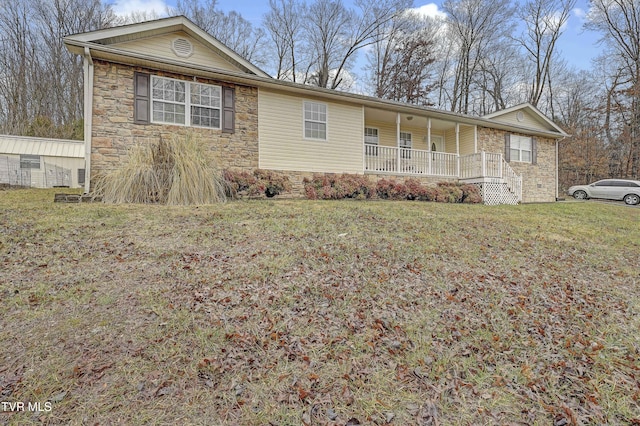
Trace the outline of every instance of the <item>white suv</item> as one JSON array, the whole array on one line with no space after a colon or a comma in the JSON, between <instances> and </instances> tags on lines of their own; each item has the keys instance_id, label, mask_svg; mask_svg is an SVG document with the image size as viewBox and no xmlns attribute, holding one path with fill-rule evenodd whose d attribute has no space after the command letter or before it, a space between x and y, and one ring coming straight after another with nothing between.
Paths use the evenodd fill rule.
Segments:
<instances>
[{"instance_id":1,"label":"white suv","mask_svg":"<svg viewBox=\"0 0 640 426\"><path fill-rule=\"evenodd\" d=\"M633 180L613 179L605 179L593 183L589 185L583 185L573 186L568 189L567 194L577 199L599 198L603 199L622 200L629 205L636 205L640 203L640 181Z\"/></svg>"}]
</instances>

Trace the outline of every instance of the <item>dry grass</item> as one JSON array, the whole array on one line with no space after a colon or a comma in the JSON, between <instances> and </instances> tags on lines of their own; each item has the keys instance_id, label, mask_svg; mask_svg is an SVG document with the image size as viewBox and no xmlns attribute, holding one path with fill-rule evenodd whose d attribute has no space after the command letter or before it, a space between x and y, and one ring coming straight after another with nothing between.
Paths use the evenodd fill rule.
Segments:
<instances>
[{"instance_id":1,"label":"dry grass","mask_svg":"<svg viewBox=\"0 0 640 426\"><path fill-rule=\"evenodd\" d=\"M640 291L639 286L640 210L613 205L582 203L505 207L399 202L257 201L195 207L97 204L53 205L53 192L28 190L0 192L0 298L0 391L3 401L54 402L50 413L0 413L0 424L118 424L321 425L370 424L422 425L531 424L628 424L639 421Z\"/></svg>"},{"instance_id":2,"label":"dry grass","mask_svg":"<svg viewBox=\"0 0 640 426\"><path fill-rule=\"evenodd\" d=\"M158 143L136 145L131 148L128 156L129 160L119 168L101 177L96 181L95 196L101 197L104 202L117 204L126 203L154 203L172 205L192 205L217 203L225 200L225 188L221 173L205 146L196 134L189 134L183 137L173 136L167 139L161 138Z\"/></svg>"}]
</instances>

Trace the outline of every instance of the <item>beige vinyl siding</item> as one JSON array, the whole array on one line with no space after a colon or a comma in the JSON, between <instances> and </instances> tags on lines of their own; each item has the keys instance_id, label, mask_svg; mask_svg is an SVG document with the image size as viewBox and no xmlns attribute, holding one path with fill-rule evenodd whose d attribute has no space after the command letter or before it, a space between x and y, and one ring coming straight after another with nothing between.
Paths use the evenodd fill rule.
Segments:
<instances>
[{"instance_id":1,"label":"beige vinyl siding","mask_svg":"<svg viewBox=\"0 0 640 426\"><path fill-rule=\"evenodd\" d=\"M514 111L498 116L493 119L494 121L506 123L514 125L521 126L533 129L544 130L555 130L550 126L546 123L543 122L535 116L531 114L527 111ZM517 113L522 112L523 116L522 122L517 119Z\"/></svg>"},{"instance_id":2,"label":"beige vinyl siding","mask_svg":"<svg viewBox=\"0 0 640 426\"><path fill-rule=\"evenodd\" d=\"M231 71L240 71L239 69L221 57L212 50L183 32L177 32L168 34L142 39L115 44L114 47L133 52L140 52L145 54L173 60L189 61L189 63ZM183 38L189 40L193 46L193 54L187 58L183 58L176 55L171 48L173 41L177 38Z\"/></svg>"},{"instance_id":3,"label":"beige vinyl siding","mask_svg":"<svg viewBox=\"0 0 640 426\"><path fill-rule=\"evenodd\" d=\"M379 143L381 146L396 147L398 146L397 137L397 128L395 123L372 121L367 121L364 127L371 127L379 129ZM401 126L400 131L403 132L408 132L412 134L412 149L421 150L428 150L426 139L427 139L427 128L421 127L413 126L415 127ZM443 132L432 131L431 134L437 136L444 136Z\"/></svg>"},{"instance_id":4,"label":"beige vinyl siding","mask_svg":"<svg viewBox=\"0 0 640 426\"><path fill-rule=\"evenodd\" d=\"M465 155L474 153L475 146L474 131L474 126L459 125L459 155ZM446 152L451 153L456 153L456 133L455 128L450 129L445 132L445 140Z\"/></svg>"},{"instance_id":5,"label":"beige vinyl siding","mask_svg":"<svg viewBox=\"0 0 640 426\"><path fill-rule=\"evenodd\" d=\"M474 132L475 127L471 126L462 126L461 124L459 133L460 155L466 155L474 153L475 147L474 139L475 131Z\"/></svg>"},{"instance_id":6,"label":"beige vinyl siding","mask_svg":"<svg viewBox=\"0 0 640 426\"><path fill-rule=\"evenodd\" d=\"M260 168L282 170L338 173L343 172L355 173L363 171L363 142L364 134L363 111L361 106L338 103L304 97L292 96L260 88L258 98L259 162ZM303 101L319 102L327 105L327 141L304 139Z\"/></svg>"},{"instance_id":7,"label":"beige vinyl siding","mask_svg":"<svg viewBox=\"0 0 640 426\"><path fill-rule=\"evenodd\" d=\"M445 142L444 140L445 148L445 152L450 153L456 153L456 137L455 128L451 128L453 129L446 130L445 133Z\"/></svg>"}]
</instances>

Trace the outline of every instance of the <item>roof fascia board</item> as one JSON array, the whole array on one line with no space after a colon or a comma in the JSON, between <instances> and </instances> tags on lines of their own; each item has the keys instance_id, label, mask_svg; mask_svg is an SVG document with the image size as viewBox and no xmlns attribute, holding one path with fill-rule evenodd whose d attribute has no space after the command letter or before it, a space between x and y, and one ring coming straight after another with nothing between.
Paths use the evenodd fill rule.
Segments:
<instances>
[{"instance_id":1,"label":"roof fascia board","mask_svg":"<svg viewBox=\"0 0 640 426\"><path fill-rule=\"evenodd\" d=\"M168 65L177 72L204 77L224 80L240 84L259 87L334 100L340 102L348 102L357 103L366 107L385 109L407 114L422 115L463 124L480 126L558 139L567 135L563 133L546 131L503 123L481 117L474 117L428 107L415 106L353 93L343 92L270 78L205 67L194 64L130 52L99 44L90 44L91 54L94 59L103 59L125 65L131 65L131 60L143 66L161 71L166 71ZM69 40L69 45L76 46L80 45ZM89 43L81 43L82 47Z\"/></svg>"}]
</instances>

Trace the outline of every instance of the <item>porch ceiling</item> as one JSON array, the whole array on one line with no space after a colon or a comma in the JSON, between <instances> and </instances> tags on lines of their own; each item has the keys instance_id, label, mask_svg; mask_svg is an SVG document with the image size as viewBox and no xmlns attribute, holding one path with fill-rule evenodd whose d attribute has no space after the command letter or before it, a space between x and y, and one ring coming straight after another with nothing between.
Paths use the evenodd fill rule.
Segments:
<instances>
[{"instance_id":1,"label":"porch ceiling","mask_svg":"<svg viewBox=\"0 0 640 426\"><path fill-rule=\"evenodd\" d=\"M365 108L365 123L370 122L386 122L395 124L396 120L397 112L393 111L371 108ZM428 124L428 117L401 113L401 126L422 127L427 128ZM455 127L455 122L451 121L447 121L431 118L431 126L432 130L447 130Z\"/></svg>"}]
</instances>

